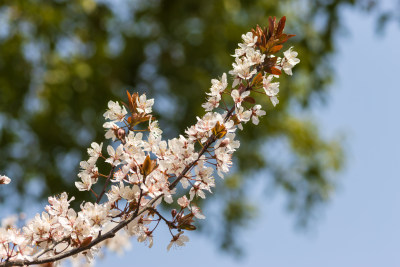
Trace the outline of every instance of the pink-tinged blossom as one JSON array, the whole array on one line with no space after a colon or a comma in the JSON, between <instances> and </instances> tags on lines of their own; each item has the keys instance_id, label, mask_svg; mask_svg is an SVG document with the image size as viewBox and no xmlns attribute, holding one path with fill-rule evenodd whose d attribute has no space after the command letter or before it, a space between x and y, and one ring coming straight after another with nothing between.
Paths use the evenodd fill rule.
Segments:
<instances>
[{"instance_id":1,"label":"pink-tinged blossom","mask_svg":"<svg viewBox=\"0 0 400 267\"><path fill-rule=\"evenodd\" d=\"M86 173L82 173L82 176L81 174L80 178L82 182L75 182L75 185L79 191L88 191L90 190L93 183L91 177Z\"/></svg>"},{"instance_id":2,"label":"pink-tinged blossom","mask_svg":"<svg viewBox=\"0 0 400 267\"><path fill-rule=\"evenodd\" d=\"M220 139L216 142L215 147L218 148L225 148L227 153L231 154L232 153L237 150L240 146L240 141L236 140L234 140L235 136L235 133L229 133L223 138L225 139Z\"/></svg>"},{"instance_id":3,"label":"pink-tinged blossom","mask_svg":"<svg viewBox=\"0 0 400 267\"><path fill-rule=\"evenodd\" d=\"M234 80L232 84L232 88L236 88L240 83L241 85L242 80L237 74L236 76L234 72L230 72L230 74L234 76Z\"/></svg>"},{"instance_id":4,"label":"pink-tinged blossom","mask_svg":"<svg viewBox=\"0 0 400 267\"><path fill-rule=\"evenodd\" d=\"M234 76L236 77L237 76L243 79L247 80L253 77L257 72L257 70L255 69L251 70L251 68L253 65L253 63L245 58L244 59L238 58L236 58L235 61L236 62L232 64L233 68L229 73Z\"/></svg>"},{"instance_id":5,"label":"pink-tinged blossom","mask_svg":"<svg viewBox=\"0 0 400 267\"><path fill-rule=\"evenodd\" d=\"M253 36L253 33L251 32L247 32L247 33L242 35L242 40L243 38L244 44L245 44L249 47L253 47L256 43L258 38L257 36Z\"/></svg>"},{"instance_id":6,"label":"pink-tinged blossom","mask_svg":"<svg viewBox=\"0 0 400 267\"><path fill-rule=\"evenodd\" d=\"M88 148L87 151L90 157L96 158L97 159L102 153L102 149L103 143L97 144L99 143L94 142L91 144L91 148Z\"/></svg>"},{"instance_id":7,"label":"pink-tinged blossom","mask_svg":"<svg viewBox=\"0 0 400 267\"><path fill-rule=\"evenodd\" d=\"M45 208L48 213L53 216L64 216L66 215L70 205L70 202L74 200L76 198L74 197L70 197L72 198L68 199L68 195L65 191L63 193L57 196L48 198L49 206L48 204Z\"/></svg>"},{"instance_id":8,"label":"pink-tinged blossom","mask_svg":"<svg viewBox=\"0 0 400 267\"><path fill-rule=\"evenodd\" d=\"M121 107L117 101L113 102L114 101L109 101L108 103L108 107L109 109L105 112L103 116L107 119L111 120L112 121L118 121L122 122L124 119L127 112L124 106Z\"/></svg>"},{"instance_id":9,"label":"pink-tinged blossom","mask_svg":"<svg viewBox=\"0 0 400 267\"><path fill-rule=\"evenodd\" d=\"M0 177L0 185L3 184L9 184L11 181L12 180L8 177L3 175L1 176Z\"/></svg>"},{"instance_id":10,"label":"pink-tinged blossom","mask_svg":"<svg viewBox=\"0 0 400 267\"><path fill-rule=\"evenodd\" d=\"M157 120L151 121L150 119L149 124L149 130L151 134L151 136L157 139L157 138L161 137L162 133L162 131L159 127L159 125Z\"/></svg>"},{"instance_id":11,"label":"pink-tinged blossom","mask_svg":"<svg viewBox=\"0 0 400 267\"><path fill-rule=\"evenodd\" d=\"M197 117L198 122L196 123L195 128L197 131L203 133L211 131L217 122L218 121L223 120L222 116L218 113L214 112L208 112L201 118Z\"/></svg>"},{"instance_id":12,"label":"pink-tinged blossom","mask_svg":"<svg viewBox=\"0 0 400 267\"><path fill-rule=\"evenodd\" d=\"M271 96L273 97L270 97L271 103L274 105L272 106L276 106L279 102L279 99L275 96Z\"/></svg>"},{"instance_id":13,"label":"pink-tinged blossom","mask_svg":"<svg viewBox=\"0 0 400 267\"><path fill-rule=\"evenodd\" d=\"M152 112L152 107L154 103L154 99L149 99L148 101L145 94L142 94L137 100L137 111L141 113L146 113L148 114Z\"/></svg>"},{"instance_id":14,"label":"pink-tinged blossom","mask_svg":"<svg viewBox=\"0 0 400 267\"><path fill-rule=\"evenodd\" d=\"M196 181L192 188L191 188L189 192L190 200L191 201L193 200L195 196L197 196L203 199L207 198L206 197L205 192L204 194L203 190L208 190L211 194L212 192L210 186L214 186L214 184L206 184L202 181Z\"/></svg>"},{"instance_id":15,"label":"pink-tinged blossom","mask_svg":"<svg viewBox=\"0 0 400 267\"><path fill-rule=\"evenodd\" d=\"M123 187L123 183L121 181L119 185L112 185L111 188L106 194L109 201L109 202L113 203L121 199L122 199L121 187Z\"/></svg>"},{"instance_id":16,"label":"pink-tinged blossom","mask_svg":"<svg viewBox=\"0 0 400 267\"><path fill-rule=\"evenodd\" d=\"M140 132L135 134L133 131L130 131L126 139L125 149L128 154L135 156L139 155L144 156L144 153L143 148L145 144L145 141L141 139L143 139L143 134Z\"/></svg>"},{"instance_id":17,"label":"pink-tinged blossom","mask_svg":"<svg viewBox=\"0 0 400 267\"><path fill-rule=\"evenodd\" d=\"M233 99L235 104L237 107L241 105L241 104L244 100L244 99L250 95L250 91L245 91L240 94L238 90L234 89L236 90L232 90L231 95Z\"/></svg>"},{"instance_id":18,"label":"pink-tinged blossom","mask_svg":"<svg viewBox=\"0 0 400 267\"><path fill-rule=\"evenodd\" d=\"M84 172L91 175L94 175L98 173L98 169L95 164L97 159L92 157L88 159L90 160L80 162L81 172ZM77 175L80 176L80 174Z\"/></svg>"},{"instance_id":19,"label":"pink-tinged blossom","mask_svg":"<svg viewBox=\"0 0 400 267\"><path fill-rule=\"evenodd\" d=\"M245 110L241 105L240 107L236 109L236 117L240 122L244 122L245 123L249 121L252 113L250 110ZM239 124L238 127L241 130L243 130L243 128L241 124Z\"/></svg>"},{"instance_id":20,"label":"pink-tinged blossom","mask_svg":"<svg viewBox=\"0 0 400 267\"><path fill-rule=\"evenodd\" d=\"M82 188L86 187L88 191L93 183L94 185L97 181L98 175L98 169L95 164L97 159L97 158L90 157L88 161L81 161L80 164L81 169L82 169L78 175L78 176L85 184L85 186L81 185L79 186Z\"/></svg>"},{"instance_id":21,"label":"pink-tinged blossom","mask_svg":"<svg viewBox=\"0 0 400 267\"><path fill-rule=\"evenodd\" d=\"M170 190L164 189L163 191L162 189L163 198L166 203L171 204L173 203L173 194L175 194L176 190L177 189Z\"/></svg>"},{"instance_id":22,"label":"pink-tinged blossom","mask_svg":"<svg viewBox=\"0 0 400 267\"><path fill-rule=\"evenodd\" d=\"M146 231L137 238L138 242L144 242L150 249L153 245L153 237L152 232L148 231Z\"/></svg>"},{"instance_id":23,"label":"pink-tinged blossom","mask_svg":"<svg viewBox=\"0 0 400 267\"><path fill-rule=\"evenodd\" d=\"M82 205L81 206L82 212L78 215L81 215L91 227L91 233L96 234L110 221L108 218L109 207L107 205L88 202L87 202Z\"/></svg>"},{"instance_id":24,"label":"pink-tinged blossom","mask_svg":"<svg viewBox=\"0 0 400 267\"><path fill-rule=\"evenodd\" d=\"M28 223L26 227L24 227L24 234L30 238L31 243L38 243L45 242L42 244L38 244L44 246L50 237L51 231L53 227L53 223L54 223L58 222L53 220L52 219L47 212L42 212L41 216L38 214L36 214L35 218Z\"/></svg>"},{"instance_id":25,"label":"pink-tinged blossom","mask_svg":"<svg viewBox=\"0 0 400 267\"><path fill-rule=\"evenodd\" d=\"M232 56L236 58L245 55L247 51L250 47L246 46L248 45L243 44L239 44L239 48L235 49L235 54L233 55Z\"/></svg>"},{"instance_id":26,"label":"pink-tinged blossom","mask_svg":"<svg viewBox=\"0 0 400 267\"><path fill-rule=\"evenodd\" d=\"M129 186L130 185L124 186L121 182L120 187L119 194L121 197L129 202L136 201L138 200L140 192L139 188L137 185Z\"/></svg>"},{"instance_id":27,"label":"pink-tinged blossom","mask_svg":"<svg viewBox=\"0 0 400 267\"><path fill-rule=\"evenodd\" d=\"M224 148L219 148L215 150L215 154L217 163L217 172L220 177L222 178L225 176L221 173L228 173L232 163L231 158L232 160L232 154L227 154Z\"/></svg>"},{"instance_id":28,"label":"pink-tinged blossom","mask_svg":"<svg viewBox=\"0 0 400 267\"><path fill-rule=\"evenodd\" d=\"M211 81L212 85L210 89L210 93L206 93L207 95L212 96L218 96L226 89L228 84L227 80L227 76L226 73L224 73L221 78L220 80L216 79L212 79Z\"/></svg>"},{"instance_id":29,"label":"pink-tinged blossom","mask_svg":"<svg viewBox=\"0 0 400 267\"><path fill-rule=\"evenodd\" d=\"M298 54L296 51L292 51L292 48L294 47L290 47L287 51L284 52L284 57L282 61L282 68L286 74L291 75L292 75L292 69L295 65L299 63L301 61L297 58L296 58Z\"/></svg>"},{"instance_id":30,"label":"pink-tinged blossom","mask_svg":"<svg viewBox=\"0 0 400 267\"><path fill-rule=\"evenodd\" d=\"M186 208L189 204L190 202L187 198L185 194L184 196L178 199L177 202L181 207L182 208Z\"/></svg>"},{"instance_id":31,"label":"pink-tinged blossom","mask_svg":"<svg viewBox=\"0 0 400 267\"><path fill-rule=\"evenodd\" d=\"M185 132L189 139L193 141L196 140L200 139L205 136L204 133L200 133L196 128L196 125L192 125L192 126L188 128Z\"/></svg>"},{"instance_id":32,"label":"pink-tinged blossom","mask_svg":"<svg viewBox=\"0 0 400 267\"><path fill-rule=\"evenodd\" d=\"M212 176L213 170L213 168L205 166L204 165L204 161L200 160L195 168L196 179L199 179L205 181L210 181L210 176ZM217 147L216 145L215 147ZM229 136L229 133L228 134Z\"/></svg>"},{"instance_id":33,"label":"pink-tinged blossom","mask_svg":"<svg viewBox=\"0 0 400 267\"><path fill-rule=\"evenodd\" d=\"M173 237L173 238L167 247L168 252L174 245L174 247L185 246L185 243L189 241L189 237L186 236L181 234L182 232L181 233Z\"/></svg>"},{"instance_id":34,"label":"pink-tinged blossom","mask_svg":"<svg viewBox=\"0 0 400 267\"><path fill-rule=\"evenodd\" d=\"M106 162L109 163L114 166L118 166L119 165L123 162L125 154L122 143L117 147L116 151L112 146L109 145L107 148L107 151L110 157L111 158L106 159L105 163Z\"/></svg>"},{"instance_id":35,"label":"pink-tinged blossom","mask_svg":"<svg viewBox=\"0 0 400 267\"><path fill-rule=\"evenodd\" d=\"M220 100L221 100L221 96L219 95L214 95L216 96L211 96L207 98L207 102L203 103L202 106L205 110L206 111L211 111L219 106Z\"/></svg>"},{"instance_id":36,"label":"pink-tinged blossom","mask_svg":"<svg viewBox=\"0 0 400 267\"><path fill-rule=\"evenodd\" d=\"M15 228L15 226L18 221L18 216L14 214L14 215L9 216L1 219L1 227L4 228ZM1 240L0 242L1 244Z\"/></svg>"},{"instance_id":37,"label":"pink-tinged blossom","mask_svg":"<svg viewBox=\"0 0 400 267\"><path fill-rule=\"evenodd\" d=\"M269 96L271 101L274 106L279 103L279 100L277 99L277 95L279 92L279 82L275 82L273 83L271 82L274 76L270 75L266 78L265 76L263 79L263 88L267 96Z\"/></svg>"},{"instance_id":38,"label":"pink-tinged blossom","mask_svg":"<svg viewBox=\"0 0 400 267\"><path fill-rule=\"evenodd\" d=\"M253 106L251 110L252 114L251 117L253 124L258 125L259 123L259 117L263 116L267 113L263 110L261 110L261 105L256 104L258 105Z\"/></svg>"},{"instance_id":39,"label":"pink-tinged blossom","mask_svg":"<svg viewBox=\"0 0 400 267\"><path fill-rule=\"evenodd\" d=\"M190 208L191 211L197 219L204 219L206 218L202 213L201 209L199 207L192 205Z\"/></svg>"},{"instance_id":40,"label":"pink-tinged blossom","mask_svg":"<svg viewBox=\"0 0 400 267\"><path fill-rule=\"evenodd\" d=\"M246 52L246 58L250 63L251 61L251 65L259 65L263 63L265 59L266 55L261 53L259 50L256 50L252 48L248 48Z\"/></svg>"},{"instance_id":41,"label":"pink-tinged blossom","mask_svg":"<svg viewBox=\"0 0 400 267\"><path fill-rule=\"evenodd\" d=\"M117 138L116 134L119 128L114 122L105 122L102 127L108 129L105 135L105 138L108 139L112 139L112 141L115 141Z\"/></svg>"}]
</instances>

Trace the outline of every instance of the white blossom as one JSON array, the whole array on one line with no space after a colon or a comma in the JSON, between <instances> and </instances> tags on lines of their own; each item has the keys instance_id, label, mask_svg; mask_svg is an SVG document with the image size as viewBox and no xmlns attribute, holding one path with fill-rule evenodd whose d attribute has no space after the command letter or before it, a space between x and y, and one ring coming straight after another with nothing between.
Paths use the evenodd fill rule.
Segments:
<instances>
[{"instance_id":1,"label":"white blossom","mask_svg":"<svg viewBox=\"0 0 400 267\"><path fill-rule=\"evenodd\" d=\"M188 206L190 202L187 198L185 194L183 197L179 198L177 202L182 208L186 208Z\"/></svg>"},{"instance_id":2,"label":"white blossom","mask_svg":"<svg viewBox=\"0 0 400 267\"><path fill-rule=\"evenodd\" d=\"M190 207L192 213L193 213L196 218L200 219L204 219L206 218L202 213L201 209L199 207L192 205L191 208Z\"/></svg>"},{"instance_id":3,"label":"white blossom","mask_svg":"<svg viewBox=\"0 0 400 267\"><path fill-rule=\"evenodd\" d=\"M242 102L243 102L246 97L250 95L250 91L245 91L240 94L238 90L235 89L234 91L233 89L231 95L233 99L235 104L237 105L235 106L240 106Z\"/></svg>"},{"instance_id":4,"label":"white blossom","mask_svg":"<svg viewBox=\"0 0 400 267\"><path fill-rule=\"evenodd\" d=\"M244 59L240 58L236 58L235 61L236 62L232 64L233 68L229 73L234 76L236 77L237 76L243 79L248 80L254 76L257 72L257 70L256 69L252 69L250 68L254 65L253 62L245 58Z\"/></svg>"},{"instance_id":5,"label":"white blossom","mask_svg":"<svg viewBox=\"0 0 400 267\"><path fill-rule=\"evenodd\" d=\"M12 180L8 177L3 175L1 176L0 177L0 185L3 184L9 184L11 181Z\"/></svg>"},{"instance_id":6,"label":"white blossom","mask_svg":"<svg viewBox=\"0 0 400 267\"><path fill-rule=\"evenodd\" d=\"M87 148L89 149L87 150L90 157L97 158L101 155L102 151L102 149L103 143L97 144L99 143L94 142L91 144L91 148Z\"/></svg>"},{"instance_id":7,"label":"white blossom","mask_svg":"<svg viewBox=\"0 0 400 267\"><path fill-rule=\"evenodd\" d=\"M123 145L122 144L118 146L116 150L111 146L110 145L107 147L107 151L110 157L111 158L106 159L106 161L114 166L118 166L119 165L123 162L125 154L123 147Z\"/></svg>"},{"instance_id":8,"label":"white blossom","mask_svg":"<svg viewBox=\"0 0 400 267\"><path fill-rule=\"evenodd\" d=\"M284 53L284 57L282 61L282 68L286 74L291 75L292 75L292 69L295 65L299 63L301 61L297 58L298 53L292 50L293 47L291 47L286 51Z\"/></svg>"},{"instance_id":9,"label":"white blossom","mask_svg":"<svg viewBox=\"0 0 400 267\"><path fill-rule=\"evenodd\" d=\"M257 41L258 36L253 36L253 33L252 32L248 32L248 33L242 35L242 38L245 44L250 47L253 47Z\"/></svg>"},{"instance_id":10,"label":"white blossom","mask_svg":"<svg viewBox=\"0 0 400 267\"><path fill-rule=\"evenodd\" d=\"M118 102L109 101L108 103L108 107L109 109L105 112L103 116L107 119L108 119L112 121L123 121L127 112L124 106L121 107Z\"/></svg>"},{"instance_id":11,"label":"white blossom","mask_svg":"<svg viewBox=\"0 0 400 267\"><path fill-rule=\"evenodd\" d=\"M152 107L154 103L154 99L149 99L148 101L145 94L142 94L137 100L137 111L143 113L143 112L148 114L152 112Z\"/></svg>"},{"instance_id":12,"label":"white blossom","mask_svg":"<svg viewBox=\"0 0 400 267\"><path fill-rule=\"evenodd\" d=\"M184 235L177 235L179 236L174 236L173 238L167 247L168 252L173 246L177 247L180 246L185 246L185 243L189 241L189 237L188 237Z\"/></svg>"},{"instance_id":13,"label":"white blossom","mask_svg":"<svg viewBox=\"0 0 400 267\"><path fill-rule=\"evenodd\" d=\"M273 83L271 82L274 76L270 75L268 77L264 77L263 80L263 88L267 96L269 96L271 101L275 107L279 102L277 98L277 94L279 93L279 82L275 82Z\"/></svg>"},{"instance_id":14,"label":"white blossom","mask_svg":"<svg viewBox=\"0 0 400 267\"><path fill-rule=\"evenodd\" d=\"M258 125L259 123L259 117L263 116L267 113L263 110L261 110L261 105L256 104L251 110L252 114L251 113L251 117L253 124Z\"/></svg>"}]
</instances>

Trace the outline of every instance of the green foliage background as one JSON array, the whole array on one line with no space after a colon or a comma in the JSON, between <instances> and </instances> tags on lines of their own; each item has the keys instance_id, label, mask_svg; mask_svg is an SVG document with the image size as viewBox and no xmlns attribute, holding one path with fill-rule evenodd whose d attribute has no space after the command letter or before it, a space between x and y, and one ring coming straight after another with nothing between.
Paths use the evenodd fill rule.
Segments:
<instances>
[{"instance_id":1,"label":"green foliage background","mask_svg":"<svg viewBox=\"0 0 400 267\"><path fill-rule=\"evenodd\" d=\"M328 139L320 135L318 127L308 115L314 103L325 103L328 87L333 77L331 58L335 50L335 38L341 30L339 11L345 6L353 6L366 10L373 7L372 1L338 0L273 1L215 0L189 1L165 0L102 1L84 0L14 0L0 2L0 172L13 178L13 182L1 194L0 202L23 210L33 201L39 201L51 194L67 191L81 199L89 196L78 193L74 186L80 160L86 159L86 149L92 141L103 142L103 115L109 100L125 100L125 91L138 91L156 99L155 111L166 138L175 136L196 121L196 116L204 113L200 105L205 99L205 92L210 86L210 79L220 76L231 68L233 54L241 35L257 25L266 26L268 16L288 16L286 32L298 35L287 42L298 51L301 62L296 68L293 77L281 79L280 103L275 110L267 102L267 115L258 127L249 127L240 133L241 147L236 156L235 162L237 167L231 176L222 181L215 194L206 201L219 204L214 217L222 227L215 227L214 235L223 249L238 251L233 232L247 224L257 211L251 200L251 183L255 183L284 192L288 200L288 206L297 216L298 222L304 223L317 208L331 197L336 185L336 172L343 167L343 149L339 139Z\"/></svg>"}]
</instances>

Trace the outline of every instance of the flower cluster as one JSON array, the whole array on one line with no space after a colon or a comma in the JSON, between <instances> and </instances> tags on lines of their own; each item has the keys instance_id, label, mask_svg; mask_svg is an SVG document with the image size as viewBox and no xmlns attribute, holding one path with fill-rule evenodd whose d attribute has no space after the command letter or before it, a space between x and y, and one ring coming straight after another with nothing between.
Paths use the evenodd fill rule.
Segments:
<instances>
[{"instance_id":1,"label":"flower cluster","mask_svg":"<svg viewBox=\"0 0 400 267\"><path fill-rule=\"evenodd\" d=\"M38 214L21 229L9 224L0 227L0 266L31 265L58 261L71 256L81 255L90 261L103 245L115 250L128 246L129 237L135 236L139 242L145 242L150 248L153 244L153 235L160 222L164 222L171 234L171 241L167 248L184 245L190 239L183 233L195 229L194 220L205 218L200 208L195 205L196 198L205 198L215 185L214 172L222 178L228 173L232 164L232 156L241 144L236 138L236 130L249 121L257 126L260 117L266 114L256 102L255 95L263 94L269 97L274 107L278 102L279 82L275 82L282 70L291 75L293 66L299 62L292 48L285 52L283 59L275 55L291 35L283 34L285 16L277 24L274 17L266 29L258 28L242 36L243 41L235 51L233 68L229 73L233 81L231 85L225 72L220 79L211 80L212 85L206 102L202 105L206 112L197 122L185 131L185 135L166 141L162 139L162 131L152 113L153 99L147 99L146 95L131 94L127 91L128 103L121 103L110 101L104 116L107 121L103 124L106 131L105 138L113 141L104 151L102 143L92 143L88 151L89 159L80 163L81 170L78 175L79 180L75 184L80 191L89 191L96 198L95 202L85 202L80 205L80 210L76 211L69 206L74 199L65 192L55 197L49 197L49 202L42 214ZM159 212L158 205L163 201L169 204L177 203L179 209L172 209L168 216ZM109 174L100 173L97 166L99 161L109 164ZM0 184L6 184L10 181L8 177L0 176ZM96 184L101 182L103 190L95 193ZM178 196L177 185L184 189L185 194Z\"/></svg>"}]
</instances>

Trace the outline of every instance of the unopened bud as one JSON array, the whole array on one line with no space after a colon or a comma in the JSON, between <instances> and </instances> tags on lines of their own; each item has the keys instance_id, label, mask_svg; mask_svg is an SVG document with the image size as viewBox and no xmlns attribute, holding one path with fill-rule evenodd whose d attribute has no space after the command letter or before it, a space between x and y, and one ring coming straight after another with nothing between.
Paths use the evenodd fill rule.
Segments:
<instances>
[{"instance_id":1,"label":"unopened bud","mask_svg":"<svg viewBox=\"0 0 400 267\"><path fill-rule=\"evenodd\" d=\"M172 217L175 217L177 213L177 211L178 210L175 209L171 210L171 213Z\"/></svg>"},{"instance_id":2,"label":"unopened bud","mask_svg":"<svg viewBox=\"0 0 400 267\"><path fill-rule=\"evenodd\" d=\"M125 141L125 130L123 128L119 128L117 132L117 137L124 145Z\"/></svg>"}]
</instances>

